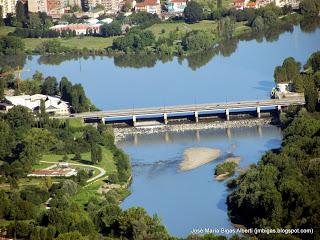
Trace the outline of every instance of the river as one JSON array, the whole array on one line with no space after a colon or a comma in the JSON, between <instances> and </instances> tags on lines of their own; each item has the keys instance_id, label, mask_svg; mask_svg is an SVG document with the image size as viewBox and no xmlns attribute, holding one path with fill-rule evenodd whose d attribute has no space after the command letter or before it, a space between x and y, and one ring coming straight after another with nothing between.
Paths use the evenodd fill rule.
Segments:
<instances>
[{"instance_id":1,"label":"river","mask_svg":"<svg viewBox=\"0 0 320 240\"><path fill-rule=\"evenodd\" d=\"M245 167L257 162L266 150L281 147L281 130L273 126L265 126L263 127L202 130L198 131L186 131L182 133L163 133L148 135L129 136L117 144L130 155L133 168L133 181L131 187L132 194L121 204L124 209L134 206L143 206L151 214L157 214L161 219L171 234L182 237L188 235L194 228L201 229L229 229L233 227L228 218L226 203L225 203L228 192L225 181L221 182L214 180L214 166L228 155L241 156L240 166ZM221 148L222 154L220 158L210 163L190 171L184 172L179 171L179 164L183 159L184 150L193 147Z\"/></svg>"},{"instance_id":2,"label":"river","mask_svg":"<svg viewBox=\"0 0 320 240\"><path fill-rule=\"evenodd\" d=\"M104 110L130 108L163 106L183 104L218 102L245 100L267 99L274 84L273 79L273 73L275 66L280 65L285 58L291 56L304 63L312 52L320 49L320 28L311 33L302 32L299 26L295 26L293 32L286 32L280 35L277 40L269 41L265 39L260 42L254 40L248 41L230 42L228 46L235 44L234 53L227 57L225 51L216 54L211 58L204 53L198 56L180 61L176 58L166 62L154 60L153 67L122 67L125 65L132 66L135 62L142 61L139 57L135 59L100 57L79 58L78 60L68 60L56 65L43 64L49 60L36 56L29 58L24 67L30 69L30 72L24 72L23 77L31 76L37 69L47 76L55 76L59 79L64 76L73 82L82 84L88 96L97 107ZM194 62L199 64L204 61L203 65L195 67Z\"/></svg>"},{"instance_id":3,"label":"river","mask_svg":"<svg viewBox=\"0 0 320 240\"><path fill-rule=\"evenodd\" d=\"M147 107L240 100L267 99L273 84L273 69L287 57L291 56L304 64L311 53L320 49L320 29L316 28L311 31L302 30L299 26L294 26L291 30L266 39L233 41L225 45L223 49L215 50L185 59L174 58L160 61L152 56L138 57L92 57L71 59L64 61L58 58L33 56L26 60L25 67L32 71L23 73L23 77L31 76L37 69L47 76L68 77L73 83L82 83L88 96L97 107L105 110L127 108ZM133 181L131 187L132 194L122 203L122 207L142 206L151 214L158 214L172 235L185 236L194 229L215 228L233 228L228 218L225 201L228 193L225 182L218 182L213 179L213 167L224 158L187 172L179 172L178 165L183 158L183 150L193 147L208 147L221 149L224 157L231 154L242 157L240 166L244 167L257 162L265 151L280 147L282 135L279 128L270 126L248 128L200 130L175 133L161 133L150 135L129 136L117 144L130 155L133 166Z\"/></svg>"}]
</instances>

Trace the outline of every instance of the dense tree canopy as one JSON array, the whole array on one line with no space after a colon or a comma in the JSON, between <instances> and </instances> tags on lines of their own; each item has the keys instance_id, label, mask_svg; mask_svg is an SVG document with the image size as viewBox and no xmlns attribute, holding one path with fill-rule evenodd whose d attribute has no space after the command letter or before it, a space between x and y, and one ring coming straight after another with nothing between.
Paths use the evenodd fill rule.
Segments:
<instances>
[{"instance_id":1,"label":"dense tree canopy","mask_svg":"<svg viewBox=\"0 0 320 240\"><path fill-rule=\"evenodd\" d=\"M184 16L187 22L190 23L194 23L198 22L202 19L203 15L203 11L201 5L195 1L192 1L188 2L186 7L184 10Z\"/></svg>"}]
</instances>

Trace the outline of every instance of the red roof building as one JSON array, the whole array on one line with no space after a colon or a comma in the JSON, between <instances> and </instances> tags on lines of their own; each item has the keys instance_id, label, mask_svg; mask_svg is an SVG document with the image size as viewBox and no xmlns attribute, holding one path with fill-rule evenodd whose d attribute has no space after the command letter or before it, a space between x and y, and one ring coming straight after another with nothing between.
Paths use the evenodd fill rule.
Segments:
<instances>
[{"instance_id":1,"label":"red roof building","mask_svg":"<svg viewBox=\"0 0 320 240\"><path fill-rule=\"evenodd\" d=\"M135 6L135 10L138 11L145 11L149 13L156 14L160 15L161 11L161 7L160 2L159 0L145 0L142 2L137 2Z\"/></svg>"}]
</instances>

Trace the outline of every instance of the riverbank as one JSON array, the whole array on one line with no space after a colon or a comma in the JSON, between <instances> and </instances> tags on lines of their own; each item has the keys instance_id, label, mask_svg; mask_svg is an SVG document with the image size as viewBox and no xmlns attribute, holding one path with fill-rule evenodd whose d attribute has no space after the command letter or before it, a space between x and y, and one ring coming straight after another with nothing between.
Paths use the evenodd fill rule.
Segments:
<instances>
[{"instance_id":1,"label":"riverbank","mask_svg":"<svg viewBox=\"0 0 320 240\"><path fill-rule=\"evenodd\" d=\"M226 121L203 122L197 123L188 123L168 125L161 124L149 126L133 127L120 128L114 127L115 143L123 139L128 135L154 134L158 133L167 132L182 132L190 130L194 130L217 129L222 129L248 127L253 127L258 126L269 125L272 123L272 119L270 118L252 119L246 119Z\"/></svg>"}]
</instances>

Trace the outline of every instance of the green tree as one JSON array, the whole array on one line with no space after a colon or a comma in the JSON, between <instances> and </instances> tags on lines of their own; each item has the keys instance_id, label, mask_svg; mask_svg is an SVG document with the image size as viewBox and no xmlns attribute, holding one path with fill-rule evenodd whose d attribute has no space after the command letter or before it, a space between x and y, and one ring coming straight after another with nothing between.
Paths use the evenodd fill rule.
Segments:
<instances>
[{"instance_id":1,"label":"green tree","mask_svg":"<svg viewBox=\"0 0 320 240\"><path fill-rule=\"evenodd\" d=\"M49 115L46 111L45 101L42 98L40 101L40 106L38 116L40 128L41 126L42 128L46 126L49 122Z\"/></svg>"},{"instance_id":2,"label":"green tree","mask_svg":"<svg viewBox=\"0 0 320 240\"><path fill-rule=\"evenodd\" d=\"M33 164L37 163L41 158L42 154L47 152L57 144L57 140L53 134L47 130L45 129L33 128L27 132L25 135L22 141L23 146L23 150L20 156L21 161L29 162Z\"/></svg>"},{"instance_id":3,"label":"green tree","mask_svg":"<svg viewBox=\"0 0 320 240\"><path fill-rule=\"evenodd\" d=\"M302 13L306 15L315 16L317 16L319 13L320 9L320 5L319 1L315 0L302 0L300 4L300 8Z\"/></svg>"},{"instance_id":4,"label":"green tree","mask_svg":"<svg viewBox=\"0 0 320 240\"><path fill-rule=\"evenodd\" d=\"M298 61L297 63L293 57L289 57L284 60L283 65L282 65L286 72L287 79L289 82L293 82L295 77L299 76L301 65Z\"/></svg>"},{"instance_id":5,"label":"green tree","mask_svg":"<svg viewBox=\"0 0 320 240\"><path fill-rule=\"evenodd\" d=\"M6 55L18 55L24 53L25 47L25 45L21 39L17 37L11 36L3 36L5 37L0 37L0 56L1 54Z\"/></svg>"},{"instance_id":6,"label":"green tree","mask_svg":"<svg viewBox=\"0 0 320 240\"><path fill-rule=\"evenodd\" d=\"M213 45L213 40L211 35L206 32L202 31L192 31L188 33L185 36L182 41L182 45L186 51L203 51L208 49L212 47Z\"/></svg>"},{"instance_id":7,"label":"green tree","mask_svg":"<svg viewBox=\"0 0 320 240\"><path fill-rule=\"evenodd\" d=\"M41 93L45 95L48 95L53 96L58 94L58 85L57 81L55 77L47 77L44 81L42 85Z\"/></svg>"},{"instance_id":8,"label":"green tree","mask_svg":"<svg viewBox=\"0 0 320 240\"><path fill-rule=\"evenodd\" d=\"M191 1L189 2L188 2L186 7L184 10L184 16L186 20L186 22L190 23L194 23L198 22L202 19L203 15L203 11L201 5L195 1Z\"/></svg>"},{"instance_id":9,"label":"green tree","mask_svg":"<svg viewBox=\"0 0 320 240\"><path fill-rule=\"evenodd\" d=\"M93 144L91 147L91 161L95 164L96 164L102 160L102 151L101 147L97 144Z\"/></svg>"},{"instance_id":10,"label":"green tree","mask_svg":"<svg viewBox=\"0 0 320 240\"><path fill-rule=\"evenodd\" d=\"M276 83L286 83L287 81L287 77L285 69L281 66L277 66L274 71L274 78Z\"/></svg>"},{"instance_id":11,"label":"green tree","mask_svg":"<svg viewBox=\"0 0 320 240\"><path fill-rule=\"evenodd\" d=\"M309 76L305 78L305 86L304 93L305 97L306 107L309 112L315 112L318 104L318 100L319 96L318 91L314 82L311 76Z\"/></svg>"},{"instance_id":12,"label":"green tree","mask_svg":"<svg viewBox=\"0 0 320 240\"><path fill-rule=\"evenodd\" d=\"M0 152L0 159L3 160L11 154L11 152L15 145L15 140L14 135L9 124L5 121L4 120L0 120L0 137L1 135L0 142L0 147L1 145Z\"/></svg>"},{"instance_id":13,"label":"green tree","mask_svg":"<svg viewBox=\"0 0 320 240\"><path fill-rule=\"evenodd\" d=\"M5 95L4 93L5 89L5 87L6 83L4 78L2 77L0 77L0 100L3 100Z\"/></svg>"},{"instance_id":14,"label":"green tree","mask_svg":"<svg viewBox=\"0 0 320 240\"><path fill-rule=\"evenodd\" d=\"M71 96L72 94L72 84L66 77L62 77L60 82L59 85L59 89L61 97L61 99L70 103L72 102Z\"/></svg>"},{"instance_id":15,"label":"green tree","mask_svg":"<svg viewBox=\"0 0 320 240\"><path fill-rule=\"evenodd\" d=\"M3 8L4 7L0 6L0 27L4 25L3 16Z\"/></svg>"},{"instance_id":16,"label":"green tree","mask_svg":"<svg viewBox=\"0 0 320 240\"><path fill-rule=\"evenodd\" d=\"M30 13L29 16L29 28L34 29L41 30L42 27L41 20L38 14L36 13Z\"/></svg>"},{"instance_id":17,"label":"green tree","mask_svg":"<svg viewBox=\"0 0 320 240\"><path fill-rule=\"evenodd\" d=\"M232 38L235 27L235 23L234 20L229 17L227 17L220 19L217 26L217 30L220 37L226 40L228 40Z\"/></svg>"},{"instance_id":18,"label":"green tree","mask_svg":"<svg viewBox=\"0 0 320 240\"><path fill-rule=\"evenodd\" d=\"M264 24L268 27L274 26L277 22L278 18L275 12L271 10L266 10L263 14Z\"/></svg>"},{"instance_id":19,"label":"green tree","mask_svg":"<svg viewBox=\"0 0 320 240\"><path fill-rule=\"evenodd\" d=\"M22 27L24 22L25 22L27 18L26 13L25 6L22 1L18 1L16 5L16 18L18 25L17 27Z\"/></svg>"},{"instance_id":20,"label":"green tree","mask_svg":"<svg viewBox=\"0 0 320 240\"><path fill-rule=\"evenodd\" d=\"M257 33L258 32L259 32L263 31L264 27L264 22L262 17L261 16L257 16L252 23L252 25L251 26L253 31Z\"/></svg>"},{"instance_id":21,"label":"green tree","mask_svg":"<svg viewBox=\"0 0 320 240\"><path fill-rule=\"evenodd\" d=\"M104 24L101 28L101 35L105 37L115 36L120 35L122 34L121 25L118 21L113 21L112 23L108 24Z\"/></svg>"},{"instance_id":22,"label":"green tree","mask_svg":"<svg viewBox=\"0 0 320 240\"><path fill-rule=\"evenodd\" d=\"M23 133L29 131L34 124L35 122L33 114L32 114L28 108L21 106L16 106L11 109L8 112L5 117L5 118L11 126L15 133L21 137Z\"/></svg>"},{"instance_id":23,"label":"green tree","mask_svg":"<svg viewBox=\"0 0 320 240\"><path fill-rule=\"evenodd\" d=\"M68 179L69 180L65 180L62 184L61 189L62 191L70 196L74 196L77 192L78 191L78 187L77 183L73 181Z\"/></svg>"}]
</instances>

